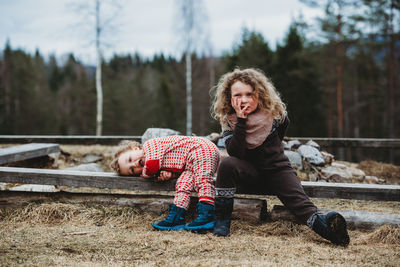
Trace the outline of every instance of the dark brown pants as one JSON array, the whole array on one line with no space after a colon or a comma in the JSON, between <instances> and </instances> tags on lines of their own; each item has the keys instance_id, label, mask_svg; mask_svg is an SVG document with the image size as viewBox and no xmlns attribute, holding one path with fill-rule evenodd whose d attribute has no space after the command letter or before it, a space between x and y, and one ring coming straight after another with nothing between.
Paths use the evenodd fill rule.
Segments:
<instances>
[{"instance_id":1,"label":"dark brown pants","mask_svg":"<svg viewBox=\"0 0 400 267\"><path fill-rule=\"evenodd\" d=\"M293 169L289 168L284 168L271 171L258 171L255 166L246 160L241 160L235 157L225 157L221 162L217 172L216 188L236 188L237 192L243 193L266 194L272 194L277 196L281 201L304 225L313 213L317 212L317 207L313 204L305 193L303 188Z\"/></svg>"}]
</instances>

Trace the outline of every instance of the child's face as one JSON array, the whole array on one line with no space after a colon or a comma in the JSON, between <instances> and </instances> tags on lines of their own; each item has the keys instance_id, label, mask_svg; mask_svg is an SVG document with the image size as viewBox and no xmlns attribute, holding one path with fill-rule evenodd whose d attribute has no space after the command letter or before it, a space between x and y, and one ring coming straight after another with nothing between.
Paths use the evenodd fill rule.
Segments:
<instances>
[{"instance_id":1,"label":"child's face","mask_svg":"<svg viewBox=\"0 0 400 267\"><path fill-rule=\"evenodd\" d=\"M143 150L135 147L135 148L126 151L120 154L119 158L118 159L118 163L121 175L140 175L142 172L144 165L144 157Z\"/></svg>"},{"instance_id":2,"label":"child's face","mask_svg":"<svg viewBox=\"0 0 400 267\"><path fill-rule=\"evenodd\" d=\"M256 110L258 105L258 98L256 94L251 86L240 81L237 81L231 85L231 102L232 106L236 105L237 106L247 114L249 114Z\"/></svg>"}]
</instances>

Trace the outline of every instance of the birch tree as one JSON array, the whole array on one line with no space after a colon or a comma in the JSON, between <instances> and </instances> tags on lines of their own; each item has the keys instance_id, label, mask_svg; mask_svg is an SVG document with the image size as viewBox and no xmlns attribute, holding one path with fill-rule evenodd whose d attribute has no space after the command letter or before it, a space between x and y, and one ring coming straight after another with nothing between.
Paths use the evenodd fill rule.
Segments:
<instances>
[{"instance_id":1,"label":"birch tree","mask_svg":"<svg viewBox=\"0 0 400 267\"><path fill-rule=\"evenodd\" d=\"M78 26L85 25L91 25L88 27L95 30L95 39L96 71L95 75L96 93L97 98L96 105L96 135L98 136L102 135L103 115L103 100L102 77L102 61L103 59L102 48L105 44L104 39L104 33L112 28L112 23L121 8L117 1L108 0L91 0L91 2L79 3L72 6L75 11L83 16L83 21L80 22ZM107 15L104 14L103 10L107 10Z\"/></svg>"},{"instance_id":2,"label":"birch tree","mask_svg":"<svg viewBox=\"0 0 400 267\"><path fill-rule=\"evenodd\" d=\"M204 48L207 41L207 33L205 29L207 22L207 17L204 9L202 0L177 0L178 12L176 18L180 18L177 22L177 28L178 32L181 37L180 40L183 44L183 51L185 58L186 100L186 135L192 135L192 63L191 56L196 50L198 51Z\"/></svg>"}]
</instances>

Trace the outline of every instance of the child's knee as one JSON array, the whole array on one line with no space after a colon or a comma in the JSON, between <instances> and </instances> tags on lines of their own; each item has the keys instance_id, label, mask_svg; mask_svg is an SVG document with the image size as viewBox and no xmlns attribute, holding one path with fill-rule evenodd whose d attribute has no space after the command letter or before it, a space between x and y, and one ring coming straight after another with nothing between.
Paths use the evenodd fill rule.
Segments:
<instances>
[{"instance_id":1,"label":"child's knee","mask_svg":"<svg viewBox=\"0 0 400 267\"><path fill-rule=\"evenodd\" d=\"M219 165L218 170L218 174L228 174L233 173L237 170L236 169L238 162L239 159L232 157L229 156L222 159Z\"/></svg>"}]
</instances>

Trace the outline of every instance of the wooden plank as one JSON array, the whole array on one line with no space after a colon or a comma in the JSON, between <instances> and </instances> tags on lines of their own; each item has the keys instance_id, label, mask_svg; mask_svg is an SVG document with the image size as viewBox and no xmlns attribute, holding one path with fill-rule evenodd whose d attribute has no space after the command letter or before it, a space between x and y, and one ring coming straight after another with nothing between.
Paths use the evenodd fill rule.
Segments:
<instances>
[{"instance_id":1,"label":"wooden plank","mask_svg":"<svg viewBox=\"0 0 400 267\"><path fill-rule=\"evenodd\" d=\"M129 194L115 194L93 193L86 193L56 192L46 193L42 192L0 191L0 208L16 208L25 206L31 203L46 203L57 202L73 204L98 205L111 205L126 206L134 208L140 212L145 212L155 214L159 214L163 211L167 210L169 206L173 201L174 196L166 195ZM259 222L263 220L267 217L267 208L266 201L261 199L247 198L235 198L232 217L235 219L240 219L248 221ZM198 198L194 195L191 199L188 215L195 213L195 209Z\"/></svg>"},{"instance_id":2,"label":"wooden plank","mask_svg":"<svg viewBox=\"0 0 400 267\"><path fill-rule=\"evenodd\" d=\"M176 180L172 180L163 182L159 182L153 179L146 179L138 177L120 176L110 172L98 172L80 171L62 170L40 169L26 168L0 167L0 182L12 183L31 184L54 185L76 187L91 187L98 188L121 189L151 191L174 191Z\"/></svg>"},{"instance_id":3,"label":"wooden plank","mask_svg":"<svg viewBox=\"0 0 400 267\"><path fill-rule=\"evenodd\" d=\"M312 182L303 181L302 184L303 187L308 196L318 198L332 198L353 199L368 200L391 201L400 201L400 186L396 185L387 185L367 184L345 183L334 183Z\"/></svg>"},{"instance_id":4,"label":"wooden plank","mask_svg":"<svg viewBox=\"0 0 400 267\"><path fill-rule=\"evenodd\" d=\"M59 144L43 143L31 143L29 144L21 145L17 146L13 146L0 149L0 165L19 161L28 159L35 158L47 155L51 153L59 152Z\"/></svg>"},{"instance_id":5,"label":"wooden plank","mask_svg":"<svg viewBox=\"0 0 400 267\"><path fill-rule=\"evenodd\" d=\"M64 144L74 144L87 145L92 144L117 145L122 140L130 140L141 141L141 136L103 136L81 135L66 136L58 135L53 136L47 135L0 135L0 144L20 144L36 142L42 142ZM285 140L294 140L296 139L303 143L313 140L319 144L323 148L337 147L352 148L392 148L396 149L400 148L400 139L396 138L389 139L387 138L332 138L310 137L285 137Z\"/></svg>"},{"instance_id":6,"label":"wooden plank","mask_svg":"<svg viewBox=\"0 0 400 267\"><path fill-rule=\"evenodd\" d=\"M153 179L145 179L138 177L119 176L113 173L107 172L96 172L78 171L58 170L42 169L24 168L0 167L0 182L28 184L56 185L60 186L83 187L118 189L139 190L144 191L148 190L153 191L174 191L176 179L164 182L159 182ZM310 197L323 198L332 198L355 199L368 200L391 201L400 201L400 186L394 185L353 184L349 183L331 183L309 182L302 182L305 191ZM258 195L263 194L268 194L268 192L240 192L237 193L254 194Z\"/></svg>"},{"instance_id":7,"label":"wooden plank","mask_svg":"<svg viewBox=\"0 0 400 267\"><path fill-rule=\"evenodd\" d=\"M383 225L387 225L399 227L400 225L400 214L387 213L381 212L358 211L356 210L337 210L345 219L350 229L374 229ZM292 221L297 222L295 216L288 211L284 206L279 205L275 205L270 213L270 218L272 221L283 220L288 220ZM320 209L320 212L324 214L332 210Z\"/></svg>"},{"instance_id":8,"label":"wooden plank","mask_svg":"<svg viewBox=\"0 0 400 267\"><path fill-rule=\"evenodd\" d=\"M0 135L0 144L20 144L36 142L42 142L64 144L89 145L93 144L112 145L117 145L120 141L124 140L128 140L141 141L141 136L85 136L81 135L71 136L63 136L55 135L57 136L43 135Z\"/></svg>"},{"instance_id":9,"label":"wooden plank","mask_svg":"<svg viewBox=\"0 0 400 267\"><path fill-rule=\"evenodd\" d=\"M302 143L306 143L310 140L312 140L319 144L321 147L326 148L340 147L345 148L393 148L397 149L400 148L400 139L396 138L391 139L377 138L331 138L309 137L285 137L285 140L298 140Z\"/></svg>"}]
</instances>

